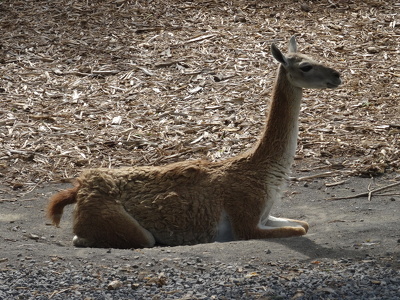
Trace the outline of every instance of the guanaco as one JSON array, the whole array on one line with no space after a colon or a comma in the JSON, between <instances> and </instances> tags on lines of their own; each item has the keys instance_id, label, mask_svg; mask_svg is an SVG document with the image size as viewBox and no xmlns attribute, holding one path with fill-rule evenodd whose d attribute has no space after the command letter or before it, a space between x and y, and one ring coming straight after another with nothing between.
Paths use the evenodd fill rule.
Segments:
<instances>
[{"instance_id":1,"label":"guanaco","mask_svg":"<svg viewBox=\"0 0 400 300\"><path fill-rule=\"evenodd\" d=\"M73 219L74 245L88 247L136 248L158 245L187 245L217 241L277 238L305 235L309 227L304 221L272 217L270 213L273 204L282 197L282 191L287 181L295 153L298 133L298 123L303 88L337 88L341 84L340 73L325 66L298 52L295 37L291 37L289 44L289 51L286 56L272 43L270 51L279 64L265 129L253 149L235 157L217 162L203 160L178 162L161 166L136 166L117 169L102 168L85 170L76 181L76 186L58 193L53 196L48 207L48 216L55 225L59 225L63 209L66 205L76 203Z\"/></svg>"}]
</instances>

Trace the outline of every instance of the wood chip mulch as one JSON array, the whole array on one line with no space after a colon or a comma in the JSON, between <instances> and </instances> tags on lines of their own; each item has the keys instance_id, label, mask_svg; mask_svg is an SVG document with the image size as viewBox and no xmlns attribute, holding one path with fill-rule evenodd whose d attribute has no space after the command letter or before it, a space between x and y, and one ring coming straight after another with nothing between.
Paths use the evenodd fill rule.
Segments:
<instances>
[{"instance_id":1,"label":"wood chip mulch","mask_svg":"<svg viewBox=\"0 0 400 300\"><path fill-rule=\"evenodd\" d=\"M157 165L180 160L203 158L218 160L233 156L251 147L262 130L277 66L270 54L270 44L274 42L284 49L290 36L296 33L300 51L328 64L342 73L344 84L336 90L305 91L302 109L299 142L296 163L305 170L322 170L337 174L375 175L400 170L400 4L395 1L344 1L338 0L304 1L225 1L211 0L187 1L165 0L161 1L127 0L82 1L66 0L5 0L0 2L0 177L4 185L17 189L29 190L42 183L62 181L75 176L84 168L151 164Z\"/></svg>"}]
</instances>

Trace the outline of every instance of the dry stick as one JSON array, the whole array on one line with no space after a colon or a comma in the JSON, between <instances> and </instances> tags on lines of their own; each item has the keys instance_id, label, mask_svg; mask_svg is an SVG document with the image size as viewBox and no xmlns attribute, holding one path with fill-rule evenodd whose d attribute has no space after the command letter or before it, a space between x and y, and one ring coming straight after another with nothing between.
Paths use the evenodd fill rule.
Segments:
<instances>
[{"instance_id":1,"label":"dry stick","mask_svg":"<svg viewBox=\"0 0 400 300\"><path fill-rule=\"evenodd\" d=\"M369 192L368 199L370 201L371 201L372 193L375 193L389 188L400 185L400 182L396 182L396 183L391 184L387 186L381 188L375 189Z\"/></svg>"},{"instance_id":2,"label":"dry stick","mask_svg":"<svg viewBox=\"0 0 400 300\"><path fill-rule=\"evenodd\" d=\"M71 288L66 288L68 289L64 289L59 291L54 291L49 297L49 299L53 298L53 296L60 294L69 290L71 290Z\"/></svg>"},{"instance_id":3,"label":"dry stick","mask_svg":"<svg viewBox=\"0 0 400 300\"><path fill-rule=\"evenodd\" d=\"M154 66L157 68L166 67L176 64L178 64L185 61L187 59L183 59L181 60L174 60L162 62L156 63Z\"/></svg>"},{"instance_id":4,"label":"dry stick","mask_svg":"<svg viewBox=\"0 0 400 300\"><path fill-rule=\"evenodd\" d=\"M37 200L36 198L22 199L10 198L12 199L0 199L0 203L3 202L10 202L25 201L32 201Z\"/></svg>"},{"instance_id":5,"label":"dry stick","mask_svg":"<svg viewBox=\"0 0 400 300\"><path fill-rule=\"evenodd\" d=\"M372 190L371 191L371 186L373 182L371 181L368 185L367 190L369 191L368 196L368 201L371 201L371 194L372 196L371 192Z\"/></svg>"},{"instance_id":6,"label":"dry stick","mask_svg":"<svg viewBox=\"0 0 400 300\"><path fill-rule=\"evenodd\" d=\"M149 70L143 67L136 65L132 64L136 69L140 70L146 75L150 76L154 76L154 73L153 73Z\"/></svg>"},{"instance_id":7,"label":"dry stick","mask_svg":"<svg viewBox=\"0 0 400 300\"><path fill-rule=\"evenodd\" d=\"M193 38L183 42L182 44L186 44L194 42L198 42L203 40L212 38L216 36L216 34L206 34L208 35L204 35Z\"/></svg>"},{"instance_id":8,"label":"dry stick","mask_svg":"<svg viewBox=\"0 0 400 300\"><path fill-rule=\"evenodd\" d=\"M391 184L383 187L371 190L367 192L361 193L354 195L351 196L337 197L326 199L331 201L347 199L352 199L357 198L364 197L368 196L368 200L371 201L372 194L392 187L400 185L400 182L396 182L396 183Z\"/></svg>"},{"instance_id":9,"label":"dry stick","mask_svg":"<svg viewBox=\"0 0 400 300\"><path fill-rule=\"evenodd\" d=\"M374 194L377 196L399 196L400 194L400 193L385 193L381 194Z\"/></svg>"},{"instance_id":10,"label":"dry stick","mask_svg":"<svg viewBox=\"0 0 400 300\"><path fill-rule=\"evenodd\" d=\"M320 178L332 176L337 174L339 172L335 171L334 172L328 171L330 172L326 172L312 175L308 176L298 177L300 178L294 177L290 177L290 180L297 181L301 181L313 179L318 178Z\"/></svg>"},{"instance_id":11,"label":"dry stick","mask_svg":"<svg viewBox=\"0 0 400 300\"><path fill-rule=\"evenodd\" d=\"M343 180L341 181L329 183L326 183L325 186L327 187L331 187L343 184L347 182L347 180Z\"/></svg>"}]
</instances>

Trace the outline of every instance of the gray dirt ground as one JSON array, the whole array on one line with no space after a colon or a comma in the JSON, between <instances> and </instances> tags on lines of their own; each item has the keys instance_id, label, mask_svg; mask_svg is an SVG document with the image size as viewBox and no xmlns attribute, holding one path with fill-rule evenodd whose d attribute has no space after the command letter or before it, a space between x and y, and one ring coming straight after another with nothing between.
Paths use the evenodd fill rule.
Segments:
<instances>
[{"instance_id":1,"label":"gray dirt ground","mask_svg":"<svg viewBox=\"0 0 400 300\"><path fill-rule=\"evenodd\" d=\"M157 269L157 261L167 261L180 258L198 257L207 262L229 263L236 262L240 264L264 264L276 261L285 262L313 263L321 261L334 261L340 259L363 260L373 258L385 265L399 270L400 264L400 234L399 229L400 197L396 195L373 196L370 202L367 197L330 201L329 197L350 196L367 191L369 186L376 188L395 183L396 174L390 174L375 179L355 177L345 178L345 183L330 188L324 184L330 179L315 179L311 181L292 181L288 186L286 197L274 209L274 215L307 220L310 225L309 233L303 237L282 239L240 241L176 247L158 247L150 249L131 250L76 248L72 246L72 207L68 207L64 213L60 228L51 227L45 216L45 207L49 197L56 191L69 186L68 184L52 184L45 187L39 187L27 195L6 194L6 188L2 189L0 208L0 268L4 269L7 265L32 260L39 266L43 261L56 260L69 261L84 260L92 264L104 264L111 265L123 261L130 262L140 260L142 265L148 262Z\"/></svg>"}]
</instances>

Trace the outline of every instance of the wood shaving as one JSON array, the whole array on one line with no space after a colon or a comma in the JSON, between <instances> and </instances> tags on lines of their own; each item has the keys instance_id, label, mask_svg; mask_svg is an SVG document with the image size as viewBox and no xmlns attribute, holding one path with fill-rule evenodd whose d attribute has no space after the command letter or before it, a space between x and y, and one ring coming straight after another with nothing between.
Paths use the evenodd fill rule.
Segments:
<instances>
[{"instance_id":1,"label":"wood shaving","mask_svg":"<svg viewBox=\"0 0 400 300\"><path fill-rule=\"evenodd\" d=\"M27 189L41 182L62 181L76 176L84 167L118 167L130 165L163 164L179 160L205 158L212 160L221 160L249 149L256 141L263 127L277 65L270 54L270 46L273 41L283 48L291 35L296 34L301 51L341 71L344 84L337 90L306 91L302 108L299 144L295 163L311 169L325 168L334 170L341 164L343 172L370 176L400 169L400 63L400 4L392 1L250 1L236 0L228 2L213 0L185 1L114 1L43 0L39 1L6 0L0 2L0 24L2 31L0 50L0 172L3 183L17 189Z\"/></svg>"}]
</instances>

